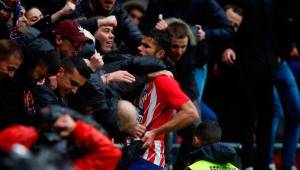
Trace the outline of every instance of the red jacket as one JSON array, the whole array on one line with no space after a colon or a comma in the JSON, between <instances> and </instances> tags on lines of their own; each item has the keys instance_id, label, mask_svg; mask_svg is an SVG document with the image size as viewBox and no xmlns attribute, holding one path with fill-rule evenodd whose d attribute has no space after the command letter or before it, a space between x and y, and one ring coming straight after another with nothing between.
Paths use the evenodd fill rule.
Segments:
<instances>
[{"instance_id":1,"label":"red jacket","mask_svg":"<svg viewBox=\"0 0 300 170\"><path fill-rule=\"evenodd\" d=\"M77 121L77 124L75 129L73 133L74 136L77 144L78 144L84 148L88 149L90 152L86 155L77 160L73 160L73 164L76 170L114 170L116 167L118 163L121 156L121 152L120 149L116 148L109 138L108 138L98 131L97 129L90 125L84 123L80 121Z\"/></svg>"},{"instance_id":2,"label":"red jacket","mask_svg":"<svg viewBox=\"0 0 300 170\"><path fill-rule=\"evenodd\" d=\"M114 170L118 163L121 156L121 152L120 149L116 148L112 142L105 136L101 133L97 129L90 125L82 122L77 120L75 130L73 131L73 135L75 140L77 144L89 151L89 154L83 155L79 159L73 160L73 165L76 170ZM14 144L19 143L29 148L37 141L38 137L37 131L33 128L20 125L15 125L17 126L12 126L1 131L0 132L0 149L4 150L9 151Z\"/></svg>"},{"instance_id":3,"label":"red jacket","mask_svg":"<svg viewBox=\"0 0 300 170\"><path fill-rule=\"evenodd\" d=\"M25 147L29 149L37 140L38 138L38 134L36 130L32 127L25 126L21 125L14 125L0 131L0 150L10 151L13 145L17 143L24 145Z\"/></svg>"}]
</instances>

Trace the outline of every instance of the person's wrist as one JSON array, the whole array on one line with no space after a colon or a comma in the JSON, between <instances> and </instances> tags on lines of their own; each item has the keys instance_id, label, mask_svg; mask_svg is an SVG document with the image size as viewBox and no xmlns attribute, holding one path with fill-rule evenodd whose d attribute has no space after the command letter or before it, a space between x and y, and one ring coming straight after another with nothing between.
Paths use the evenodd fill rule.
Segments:
<instances>
[{"instance_id":1,"label":"person's wrist","mask_svg":"<svg viewBox=\"0 0 300 170\"><path fill-rule=\"evenodd\" d=\"M95 72L96 70L94 65L91 61L87 59L83 59L88 67L89 67L92 72Z\"/></svg>"},{"instance_id":2,"label":"person's wrist","mask_svg":"<svg viewBox=\"0 0 300 170\"><path fill-rule=\"evenodd\" d=\"M154 130L149 131L153 134L154 137L156 137L160 134L159 133L155 128Z\"/></svg>"},{"instance_id":3,"label":"person's wrist","mask_svg":"<svg viewBox=\"0 0 300 170\"><path fill-rule=\"evenodd\" d=\"M109 73L106 74L106 80L108 85L110 83L112 79L111 78L111 74Z\"/></svg>"},{"instance_id":4,"label":"person's wrist","mask_svg":"<svg viewBox=\"0 0 300 170\"><path fill-rule=\"evenodd\" d=\"M68 128L68 136L71 136L75 131L77 124L78 123L74 122L71 124L70 125Z\"/></svg>"},{"instance_id":5,"label":"person's wrist","mask_svg":"<svg viewBox=\"0 0 300 170\"><path fill-rule=\"evenodd\" d=\"M102 74L101 78L104 84L107 85L109 84L110 80L109 76L110 78L110 73L108 73L103 75Z\"/></svg>"},{"instance_id":6,"label":"person's wrist","mask_svg":"<svg viewBox=\"0 0 300 170\"><path fill-rule=\"evenodd\" d=\"M57 12L57 13L60 18L62 16L65 15L65 13L64 8L60 10Z\"/></svg>"}]
</instances>

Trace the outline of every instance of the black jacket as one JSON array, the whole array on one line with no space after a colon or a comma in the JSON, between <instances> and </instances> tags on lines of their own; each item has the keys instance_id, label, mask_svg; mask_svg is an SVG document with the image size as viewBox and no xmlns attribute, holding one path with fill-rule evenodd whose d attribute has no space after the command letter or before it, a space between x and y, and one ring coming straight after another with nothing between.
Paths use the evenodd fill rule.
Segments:
<instances>
[{"instance_id":1,"label":"black jacket","mask_svg":"<svg viewBox=\"0 0 300 170\"><path fill-rule=\"evenodd\" d=\"M45 85L37 85L33 90L33 94L36 102L37 108L38 110L44 107L51 105L59 105L64 107L68 107L68 102L66 98L59 95L59 94L57 91L53 90L49 87Z\"/></svg>"},{"instance_id":2,"label":"black jacket","mask_svg":"<svg viewBox=\"0 0 300 170\"><path fill-rule=\"evenodd\" d=\"M132 83L133 84L123 83L115 83L110 85L110 89L111 88L115 91L124 99L131 100L135 98L140 92L143 88L147 80L145 76L149 73L155 72L161 70L167 69L167 67L162 60L149 56L142 57L140 56L135 56L135 57L129 54L120 54L112 52L108 54L104 55L103 59L105 64L103 68L104 71L108 73L120 70L124 70L127 71L135 76L136 82Z\"/></svg>"},{"instance_id":3,"label":"black jacket","mask_svg":"<svg viewBox=\"0 0 300 170\"><path fill-rule=\"evenodd\" d=\"M235 4L240 7L244 10L244 17L239 29L236 35L236 40L235 45L237 57L237 63L241 70L242 77L251 80L260 81L268 79L270 80L274 75L275 57L274 57L276 45L276 40L274 36L274 27L276 27L273 22L274 21L273 14L273 7L272 0L240 0L231 2Z\"/></svg>"},{"instance_id":4,"label":"black jacket","mask_svg":"<svg viewBox=\"0 0 300 170\"><path fill-rule=\"evenodd\" d=\"M168 68L167 67L162 60L156 58L151 56L134 56L130 54L121 54L117 52L110 52L112 53L104 54L103 59L105 64L103 68L106 72L110 72L120 70L125 70L131 73L134 73L140 75L145 75L145 74L161 70Z\"/></svg>"},{"instance_id":5,"label":"black jacket","mask_svg":"<svg viewBox=\"0 0 300 170\"><path fill-rule=\"evenodd\" d=\"M165 58L164 62L169 66L168 69L170 71L173 73L174 77L178 82L183 91L187 94L189 98L193 101L197 99L199 95L199 90L198 92L197 85L195 80L194 71L194 64L189 64L194 61L193 60L194 54L187 54L187 53L192 52L195 47L193 47L189 46L188 49L190 48L194 48L189 50L191 50L192 51L187 50L187 52L180 60L176 62L169 57Z\"/></svg>"},{"instance_id":6,"label":"black jacket","mask_svg":"<svg viewBox=\"0 0 300 170\"><path fill-rule=\"evenodd\" d=\"M52 14L58 11L63 7L64 7L66 0L49 0L45 1L35 0L25 0L23 1L26 9L29 9L31 7L37 7L43 11L44 15L49 14L51 15Z\"/></svg>"},{"instance_id":7,"label":"black jacket","mask_svg":"<svg viewBox=\"0 0 300 170\"><path fill-rule=\"evenodd\" d=\"M300 37L299 32L300 26L300 11L298 10L300 7L300 2L296 0L282 1L284 0L274 0L274 25L276 25L277 26L272 28L275 29L275 36L278 44L275 44L279 46L276 52L276 56L279 56L284 57L289 56L290 51L294 47L298 48L298 52L300 49Z\"/></svg>"},{"instance_id":8,"label":"black jacket","mask_svg":"<svg viewBox=\"0 0 300 170\"><path fill-rule=\"evenodd\" d=\"M12 79L7 78L7 79L0 80L0 130L9 126L13 124L23 123L23 119L24 113L22 92L21 89L17 83Z\"/></svg>"}]
</instances>

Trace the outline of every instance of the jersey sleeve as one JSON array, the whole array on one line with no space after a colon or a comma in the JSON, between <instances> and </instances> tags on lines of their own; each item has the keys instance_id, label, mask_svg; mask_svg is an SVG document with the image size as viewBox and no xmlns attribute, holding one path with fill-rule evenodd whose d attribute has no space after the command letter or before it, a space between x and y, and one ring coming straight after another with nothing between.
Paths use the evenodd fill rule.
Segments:
<instances>
[{"instance_id":1,"label":"jersey sleeve","mask_svg":"<svg viewBox=\"0 0 300 170\"><path fill-rule=\"evenodd\" d=\"M161 96L166 103L168 105L176 109L180 109L183 104L190 100L186 94L182 91L177 81L173 78L163 75L162 76L158 76L154 81L158 94Z\"/></svg>"}]
</instances>

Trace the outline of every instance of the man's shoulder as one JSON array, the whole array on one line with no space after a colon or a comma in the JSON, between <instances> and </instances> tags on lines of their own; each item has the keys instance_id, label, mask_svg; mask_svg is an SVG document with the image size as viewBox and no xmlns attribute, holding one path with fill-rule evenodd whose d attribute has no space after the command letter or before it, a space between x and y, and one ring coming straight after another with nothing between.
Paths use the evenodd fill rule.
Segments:
<instances>
[{"instance_id":1,"label":"man's shoulder","mask_svg":"<svg viewBox=\"0 0 300 170\"><path fill-rule=\"evenodd\" d=\"M179 84L178 83L174 78L166 75L159 75L161 76L157 76L153 81L156 87L166 87L171 86Z\"/></svg>"},{"instance_id":2,"label":"man's shoulder","mask_svg":"<svg viewBox=\"0 0 300 170\"><path fill-rule=\"evenodd\" d=\"M154 83L160 83L163 82L161 83L172 82L177 82L174 78L166 75L160 75L154 78Z\"/></svg>"},{"instance_id":3,"label":"man's shoulder","mask_svg":"<svg viewBox=\"0 0 300 170\"><path fill-rule=\"evenodd\" d=\"M43 85L38 85L34 87L33 91L37 93L49 93L53 95L55 95L54 92L49 86L42 84Z\"/></svg>"},{"instance_id":4,"label":"man's shoulder","mask_svg":"<svg viewBox=\"0 0 300 170\"><path fill-rule=\"evenodd\" d=\"M164 75L161 75L156 77L153 82L157 91L159 91L159 93L172 94L179 94L183 93L178 82L172 77Z\"/></svg>"},{"instance_id":5,"label":"man's shoulder","mask_svg":"<svg viewBox=\"0 0 300 170\"><path fill-rule=\"evenodd\" d=\"M37 85L33 90L33 94L38 102L47 101L51 101L51 103L54 102L54 103L57 102L57 98L55 92L49 87L45 85Z\"/></svg>"}]
</instances>

